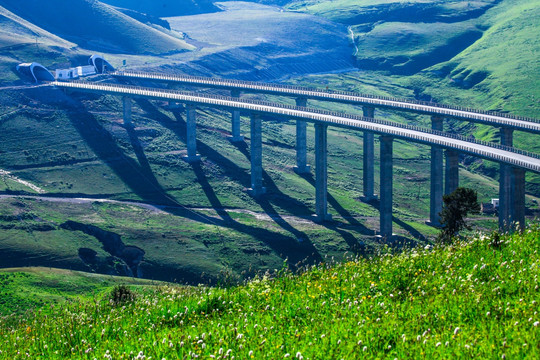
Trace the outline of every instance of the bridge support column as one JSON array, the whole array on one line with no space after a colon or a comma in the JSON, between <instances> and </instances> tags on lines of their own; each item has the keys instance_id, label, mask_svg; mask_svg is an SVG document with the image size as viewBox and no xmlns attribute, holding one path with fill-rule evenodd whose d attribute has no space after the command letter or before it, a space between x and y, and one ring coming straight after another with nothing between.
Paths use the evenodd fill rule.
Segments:
<instances>
[{"instance_id":1,"label":"bridge support column","mask_svg":"<svg viewBox=\"0 0 540 360\"><path fill-rule=\"evenodd\" d=\"M430 199L430 217L429 224L435 227L440 227L440 212L442 211L443 181L443 148L432 146L431 151L431 166ZM442 131L443 129L443 118L438 116L432 116L432 129Z\"/></svg>"},{"instance_id":2,"label":"bridge support column","mask_svg":"<svg viewBox=\"0 0 540 360\"><path fill-rule=\"evenodd\" d=\"M250 123L251 147L251 151L250 155L251 161L251 188L247 190L249 194L254 197L258 197L266 192L266 188L262 186L263 179L262 178L262 122L260 114L252 114Z\"/></svg>"},{"instance_id":3,"label":"bridge support column","mask_svg":"<svg viewBox=\"0 0 540 360\"><path fill-rule=\"evenodd\" d=\"M233 142L243 142L244 138L241 134L240 114L240 110L233 110L232 113L232 129L231 127L232 134L230 138L229 136L229 141ZM232 90L231 93L231 97L238 98L240 97L240 91L238 90Z\"/></svg>"},{"instance_id":4,"label":"bridge support column","mask_svg":"<svg viewBox=\"0 0 540 360\"><path fill-rule=\"evenodd\" d=\"M319 222L329 221L333 217L328 213L327 204L327 148L327 130L328 126L325 124L319 124L315 123L315 149L316 193L316 221Z\"/></svg>"},{"instance_id":5,"label":"bridge support column","mask_svg":"<svg viewBox=\"0 0 540 360\"><path fill-rule=\"evenodd\" d=\"M187 156L183 156L183 160L189 163L200 161L200 156L197 152L196 147L196 106L191 104L186 104L186 134Z\"/></svg>"},{"instance_id":6,"label":"bridge support column","mask_svg":"<svg viewBox=\"0 0 540 360\"><path fill-rule=\"evenodd\" d=\"M500 166L499 193L499 228L502 230L509 230L512 222L513 205L512 194L512 167L501 163ZM501 128L500 131L502 145L513 146L513 130L509 128Z\"/></svg>"},{"instance_id":7,"label":"bridge support column","mask_svg":"<svg viewBox=\"0 0 540 360\"><path fill-rule=\"evenodd\" d=\"M508 165L500 163L500 168L499 191L499 206L498 210L499 214L499 226L501 230L509 230L512 220L511 221L512 190L511 192L512 184L511 167Z\"/></svg>"},{"instance_id":8,"label":"bridge support column","mask_svg":"<svg viewBox=\"0 0 540 360\"><path fill-rule=\"evenodd\" d=\"M513 146L513 129L505 127L502 127L501 129L500 127L501 144L504 145L509 146Z\"/></svg>"},{"instance_id":9,"label":"bridge support column","mask_svg":"<svg viewBox=\"0 0 540 360\"><path fill-rule=\"evenodd\" d=\"M380 136L380 217L380 237L390 240L392 236L392 213L393 191L393 138L390 136Z\"/></svg>"},{"instance_id":10,"label":"bridge support column","mask_svg":"<svg viewBox=\"0 0 540 360\"><path fill-rule=\"evenodd\" d=\"M512 196L513 200L512 218L512 222L517 223L517 228L521 231L523 231L525 226L525 170L518 168L512 168L513 184L513 192Z\"/></svg>"},{"instance_id":11,"label":"bridge support column","mask_svg":"<svg viewBox=\"0 0 540 360\"><path fill-rule=\"evenodd\" d=\"M446 172L445 189L445 194L449 194L456 190L459 186L459 153L454 150L445 150L446 160L446 169L445 174Z\"/></svg>"},{"instance_id":12,"label":"bridge support column","mask_svg":"<svg viewBox=\"0 0 540 360\"><path fill-rule=\"evenodd\" d=\"M376 198L376 195L374 193L374 135L372 132L364 131L363 134L363 194L362 201L368 202ZM374 118L374 108L365 106L363 108L363 117Z\"/></svg>"},{"instance_id":13,"label":"bridge support column","mask_svg":"<svg viewBox=\"0 0 540 360\"><path fill-rule=\"evenodd\" d=\"M297 165L292 169L298 174L306 174L310 173L310 167L307 163L307 125L306 121L298 120L296 122L296 161ZM303 107L307 107L307 99L302 97L296 99L296 106Z\"/></svg>"},{"instance_id":14,"label":"bridge support column","mask_svg":"<svg viewBox=\"0 0 540 360\"><path fill-rule=\"evenodd\" d=\"M123 108L123 121L124 125L131 125L132 121L132 98L130 97L125 96L122 98Z\"/></svg>"}]
</instances>

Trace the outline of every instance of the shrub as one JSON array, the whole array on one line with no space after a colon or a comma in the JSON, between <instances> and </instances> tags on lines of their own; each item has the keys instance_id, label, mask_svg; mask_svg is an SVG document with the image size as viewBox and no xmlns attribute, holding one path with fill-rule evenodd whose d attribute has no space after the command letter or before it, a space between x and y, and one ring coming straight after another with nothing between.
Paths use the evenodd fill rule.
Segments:
<instances>
[{"instance_id":1,"label":"shrub","mask_svg":"<svg viewBox=\"0 0 540 360\"><path fill-rule=\"evenodd\" d=\"M119 286L115 286L111 292L110 297L111 302L115 305L123 304L127 302L131 302L135 300L136 296L136 294L126 286L124 285L117 285Z\"/></svg>"}]
</instances>

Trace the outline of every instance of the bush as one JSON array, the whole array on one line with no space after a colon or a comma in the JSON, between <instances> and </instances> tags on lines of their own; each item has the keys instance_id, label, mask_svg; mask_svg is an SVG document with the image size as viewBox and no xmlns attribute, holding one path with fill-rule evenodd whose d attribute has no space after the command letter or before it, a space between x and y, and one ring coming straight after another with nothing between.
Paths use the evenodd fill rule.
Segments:
<instances>
[{"instance_id":1,"label":"bush","mask_svg":"<svg viewBox=\"0 0 540 360\"><path fill-rule=\"evenodd\" d=\"M117 285L119 286L115 286L111 292L110 297L111 302L115 305L123 304L127 302L131 302L135 300L136 296L136 294L126 286L124 285Z\"/></svg>"}]
</instances>

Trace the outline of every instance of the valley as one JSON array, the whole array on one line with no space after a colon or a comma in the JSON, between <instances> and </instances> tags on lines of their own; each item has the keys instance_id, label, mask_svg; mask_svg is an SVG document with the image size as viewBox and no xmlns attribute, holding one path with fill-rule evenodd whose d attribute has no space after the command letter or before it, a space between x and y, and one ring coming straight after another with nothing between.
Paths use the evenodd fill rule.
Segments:
<instances>
[{"instance_id":1,"label":"valley","mask_svg":"<svg viewBox=\"0 0 540 360\"><path fill-rule=\"evenodd\" d=\"M133 109L134 128L123 126L121 102L114 97L63 93L44 88L10 89L28 83L13 70L18 62L38 61L52 68L86 63L88 55L98 51L117 67L152 70L260 81L267 81L412 99L426 99L540 118L538 85L538 39L534 36L538 9L536 1L480 1L468 7L459 1L419 5L410 1L407 9L390 1L367 1L353 13L345 0L338 2L292 2L288 4L267 1L265 5L245 2L224 2L163 18L171 29L152 23L142 23L115 8L99 5L93 14L105 11L107 19L115 18L130 31L110 32L106 23L96 31L105 36L97 43L84 40L93 34L86 25L69 36L58 23L45 16L34 22L39 7L19 8L13 1L0 1L2 22L0 41L1 98L0 103L0 167L11 175L0 175L0 191L9 196L0 198L0 263L2 267L48 266L128 276L122 257L106 251L95 236L63 226L70 220L119 235L125 245L144 250L140 277L195 284L236 281L281 268L285 258L292 267L299 262L315 264L326 258L342 259L349 253L368 255L385 246L374 236L379 223L377 205L360 202L362 171L362 137L348 130L332 129L329 133L329 211L335 216L332 223L319 225L309 221L314 210L314 175L300 177L291 170L295 163L294 122L265 122L263 141L264 183L268 191L264 199L253 199L244 192L249 185L249 146L230 143L226 138L230 133L230 113L202 108L198 115L197 148L203 160L200 164L187 164L179 158L185 153L185 112L166 103L138 100ZM429 147L396 141L394 163L394 228L402 247L428 243L439 231L424 224L429 214ZM498 197L498 165L463 155L460 170L462 185L476 189L482 202ZM469 134L483 140L496 140L495 129L456 121L449 125L452 131ZM527 173L527 205L532 217L538 209L540 177ZM429 127L429 117L381 111L377 117ZM535 136L516 133L515 146L538 152ZM361 114L361 108L313 101L318 108ZM474 221L476 229L496 229L496 217L479 216ZM313 165L314 129L308 128L308 161ZM245 95L249 98L290 103L294 101L273 96ZM92 263L79 254L82 248L92 250ZM353 32L358 54L354 57L348 25ZM247 136L249 119L242 116L242 132ZM118 7L127 6L123 1L105 1ZM512 57L499 56L501 51L510 52ZM157 9L151 16L163 16Z\"/></svg>"}]
</instances>

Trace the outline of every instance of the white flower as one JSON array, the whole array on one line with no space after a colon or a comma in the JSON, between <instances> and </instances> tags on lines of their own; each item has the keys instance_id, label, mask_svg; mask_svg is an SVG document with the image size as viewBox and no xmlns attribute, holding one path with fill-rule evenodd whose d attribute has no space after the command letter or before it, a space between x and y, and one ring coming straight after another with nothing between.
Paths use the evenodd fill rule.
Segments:
<instances>
[{"instance_id":1,"label":"white flower","mask_svg":"<svg viewBox=\"0 0 540 360\"><path fill-rule=\"evenodd\" d=\"M456 327L454 331L454 335L456 335L462 330L458 327Z\"/></svg>"}]
</instances>

